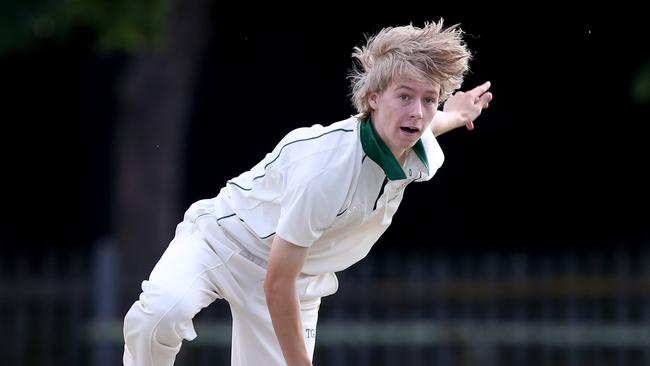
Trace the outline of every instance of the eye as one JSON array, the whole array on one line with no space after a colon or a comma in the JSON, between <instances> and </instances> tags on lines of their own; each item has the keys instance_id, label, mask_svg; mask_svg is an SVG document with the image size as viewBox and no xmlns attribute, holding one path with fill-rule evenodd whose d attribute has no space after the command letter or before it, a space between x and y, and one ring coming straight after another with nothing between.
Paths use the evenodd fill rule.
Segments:
<instances>
[{"instance_id":1,"label":"eye","mask_svg":"<svg viewBox=\"0 0 650 366\"><path fill-rule=\"evenodd\" d=\"M432 98L425 98L424 101L427 104L436 104L436 99Z\"/></svg>"},{"instance_id":2,"label":"eye","mask_svg":"<svg viewBox=\"0 0 650 366\"><path fill-rule=\"evenodd\" d=\"M402 94L398 96L399 100L403 101L407 101L411 98L409 96L405 94Z\"/></svg>"}]
</instances>

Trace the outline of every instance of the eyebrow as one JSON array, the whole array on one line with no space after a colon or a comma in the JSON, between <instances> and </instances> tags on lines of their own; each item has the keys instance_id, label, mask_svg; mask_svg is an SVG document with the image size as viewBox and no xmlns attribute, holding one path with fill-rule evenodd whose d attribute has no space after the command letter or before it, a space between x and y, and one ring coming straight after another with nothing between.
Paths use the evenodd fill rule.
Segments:
<instances>
[{"instance_id":1,"label":"eyebrow","mask_svg":"<svg viewBox=\"0 0 650 366\"><path fill-rule=\"evenodd\" d=\"M401 89L406 89L410 91L415 91L415 89L405 85L399 85L399 83L396 87L396 90ZM426 90L425 93L432 94L438 96L439 94L439 92L432 89L428 89L430 90Z\"/></svg>"}]
</instances>

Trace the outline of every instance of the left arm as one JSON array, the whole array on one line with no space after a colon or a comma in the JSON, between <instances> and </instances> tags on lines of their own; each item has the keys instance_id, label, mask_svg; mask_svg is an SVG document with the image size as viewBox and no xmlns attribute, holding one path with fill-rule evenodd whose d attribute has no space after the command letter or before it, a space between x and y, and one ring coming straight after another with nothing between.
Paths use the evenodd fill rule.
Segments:
<instances>
[{"instance_id":1,"label":"left arm","mask_svg":"<svg viewBox=\"0 0 650 366\"><path fill-rule=\"evenodd\" d=\"M487 108L493 96L489 91L490 83L489 81L474 88L467 92L458 91L445 102L443 110L435 113L431 127L434 135L437 136L454 129L465 125L469 131L474 128L473 122L480 115L482 110Z\"/></svg>"},{"instance_id":2,"label":"left arm","mask_svg":"<svg viewBox=\"0 0 650 366\"><path fill-rule=\"evenodd\" d=\"M301 365L312 365L309 355L305 346L298 293L296 287L296 281L303 266L308 249L294 244L276 235L273 241L264 287L268 308L274 330L286 362L288 366Z\"/></svg>"}]
</instances>

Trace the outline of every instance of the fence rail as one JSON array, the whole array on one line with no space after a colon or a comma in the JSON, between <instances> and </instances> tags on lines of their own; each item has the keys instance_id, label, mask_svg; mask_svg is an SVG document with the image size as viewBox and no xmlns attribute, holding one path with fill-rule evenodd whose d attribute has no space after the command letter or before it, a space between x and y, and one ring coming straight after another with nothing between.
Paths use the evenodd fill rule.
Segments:
<instances>
[{"instance_id":1,"label":"fence rail","mask_svg":"<svg viewBox=\"0 0 650 366\"><path fill-rule=\"evenodd\" d=\"M495 346L502 345L546 346L551 347L593 347L650 350L650 327L643 325L602 324L596 325L580 324L576 325L545 323L506 323L450 322L442 324L428 320L406 321L339 322L325 320L318 325L318 345L330 347L343 346L428 346L444 343L460 343ZM195 328L200 336L193 342L187 343L187 347L210 347L214 346L229 348L231 343L231 322L195 322ZM108 322L92 322L87 325L85 341L91 346L98 343L108 343L119 344L123 343L121 322L113 320Z\"/></svg>"}]
</instances>

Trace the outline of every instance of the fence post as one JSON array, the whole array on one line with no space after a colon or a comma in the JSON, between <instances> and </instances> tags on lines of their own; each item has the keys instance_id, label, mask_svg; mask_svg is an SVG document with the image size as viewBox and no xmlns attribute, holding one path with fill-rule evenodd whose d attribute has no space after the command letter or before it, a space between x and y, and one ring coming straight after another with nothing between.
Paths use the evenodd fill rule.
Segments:
<instances>
[{"instance_id":1,"label":"fence post","mask_svg":"<svg viewBox=\"0 0 650 366\"><path fill-rule=\"evenodd\" d=\"M433 269L433 277L431 281L433 287L441 296L433 300L433 318L437 325L442 327L447 328L452 319L450 312L452 305L450 300L442 295L449 289L449 282L452 277L452 262L451 255L443 251L436 251L435 255L431 261ZM434 365L448 366L452 364L453 359L452 357L451 342L447 341L449 340L448 331L443 334L443 339L436 344L434 356Z\"/></svg>"},{"instance_id":2,"label":"fence post","mask_svg":"<svg viewBox=\"0 0 650 366\"><path fill-rule=\"evenodd\" d=\"M373 256L372 260L366 260L366 262L360 264L358 271L359 278L356 280L363 284L364 288L367 288L372 285L375 278L373 274L375 267L374 265L376 260ZM357 305L360 309L359 320L367 324L372 323L371 309L374 305L375 308L378 304L366 299ZM372 355L371 346L367 345L360 346L362 347L356 346L357 349L362 348L358 351L360 352L359 363L360 366L368 366L372 365Z\"/></svg>"},{"instance_id":3,"label":"fence post","mask_svg":"<svg viewBox=\"0 0 650 366\"><path fill-rule=\"evenodd\" d=\"M567 365L572 366L578 366L582 364L584 351L578 345L579 335L576 326L580 324L579 314L579 305L578 296L574 294L567 294L564 304L564 309L565 321L569 329L569 344L567 349L566 358ZM562 261L563 267L563 271L562 275L574 279L579 275L579 260L577 255L572 249L563 254Z\"/></svg>"},{"instance_id":4,"label":"fence post","mask_svg":"<svg viewBox=\"0 0 650 366\"><path fill-rule=\"evenodd\" d=\"M630 253L624 248L617 248L614 255L614 272L617 280L625 284L631 277L629 272L630 264ZM621 326L630 325L629 317L630 319L629 309L630 295L628 291L624 289L623 293L618 294L616 298L616 317L615 321L616 325ZM616 352L616 365L628 365L628 350L621 346Z\"/></svg>"},{"instance_id":5,"label":"fence post","mask_svg":"<svg viewBox=\"0 0 650 366\"><path fill-rule=\"evenodd\" d=\"M531 279L529 265L529 261L530 255L524 251L519 249L511 254L509 266L510 266L509 274L513 280L522 281L527 284ZM529 321L529 312L528 305L522 300L514 300L514 314L513 318L516 324L524 324ZM513 356L515 365L525 365L530 363L530 353L529 351L530 345L524 344L514 345Z\"/></svg>"},{"instance_id":6,"label":"fence post","mask_svg":"<svg viewBox=\"0 0 650 366\"><path fill-rule=\"evenodd\" d=\"M644 243L645 247L641 256L643 262L642 265L642 276L644 283L650 282L650 242ZM650 328L650 291L646 290L643 294L643 322L644 326ZM641 365L645 366L650 366L650 347L643 350Z\"/></svg>"},{"instance_id":7,"label":"fence post","mask_svg":"<svg viewBox=\"0 0 650 366\"><path fill-rule=\"evenodd\" d=\"M48 295L41 298L38 305L38 312L36 316L38 324L39 352L38 363L43 366L48 366L52 365L53 357L53 349L52 344L57 341L51 337L57 333L54 330L54 302L52 296ZM46 291L51 291L51 289L56 288L57 279L56 266L57 259L52 251L46 251L40 264L43 276L42 283L46 285Z\"/></svg>"},{"instance_id":8,"label":"fence post","mask_svg":"<svg viewBox=\"0 0 650 366\"><path fill-rule=\"evenodd\" d=\"M115 242L110 239L101 239L97 244L92 259L92 282L91 286L92 302L92 307L91 311L92 317L92 361L91 365L98 366L107 366L116 364L116 361L121 360L121 356L117 349L110 341L110 335L105 334L110 331L109 325L117 316L116 312L117 308L119 276L118 270L119 266L117 252Z\"/></svg>"},{"instance_id":9,"label":"fence post","mask_svg":"<svg viewBox=\"0 0 650 366\"><path fill-rule=\"evenodd\" d=\"M415 284L421 284L428 280L426 270L425 271L426 266L425 262L428 258L427 254L423 251L418 251L413 254L409 255L408 262L408 267L406 277L409 282ZM408 356L405 360L407 365L421 366L425 364L422 354L424 349L423 345L421 344L411 345L408 349ZM409 321L414 324L418 321L422 321L424 317L423 306L421 299L419 302L409 303L410 313Z\"/></svg>"},{"instance_id":10,"label":"fence post","mask_svg":"<svg viewBox=\"0 0 650 366\"><path fill-rule=\"evenodd\" d=\"M29 358L27 354L28 350L29 338L28 332L32 324L29 319L28 309L29 305L28 296L24 293L19 291L19 295L13 305L14 310L13 314L14 318L13 324L14 330L13 334L14 344L14 361L13 365L20 366L27 365ZM15 273L16 284L23 287L28 281L29 265L27 255L19 254L16 260Z\"/></svg>"},{"instance_id":11,"label":"fence post","mask_svg":"<svg viewBox=\"0 0 650 366\"><path fill-rule=\"evenodd\" d=\"M538 276L539 283L545 286L556 280L558 274L557 265L552 255L547 252L545 252L537 258L539 271ZM559 321L554 314L553 309L555 304L560 302L557 298L550 298L547 296L540 299L541 305L540 316L539 320L541 324L557 323ZM554 363L553 360L554 356L558 351L551 346L542 343L538 346L541 348L540 355L539 364L544 365L550 365Z\"/></svg>"},{"instance_id":12,"label":"fence post","mask_svg":"<svg viewBox=\"0 0 650 366\"><path fill-rule=\"evenodd\" d=\"M403 273L400 273L402 257L395 255L388 255L382 259L383 270L389 280L392 281L402 278ZM386 364L391 365L398 365L402 361L401 357L403 353L399 350L397 345L383 345L382 356ZM391 297L385 307L385 312L382 314L387 321L394 322L400 318L399 304Z\"/></svg>"},{"instance_id":13,"label":"fence post","mask_svg":"<svg viewBox=\"0 0 650 366\"><path fill-rule=\"evenodd\" d=\"M78 284L71 295L70 299L70 303L66 306L64 322L69 325L69 336L66 341L64 347L66 348L64 364L69 366L76 365L82 365L82 347L84 319L84 315L87 314L88 301L89 279L87 278L88 270L84 266L87 262L87 258L78 252L73 252L68 259L66 279L72 283Z\"/></svg>"}]
</instances>

